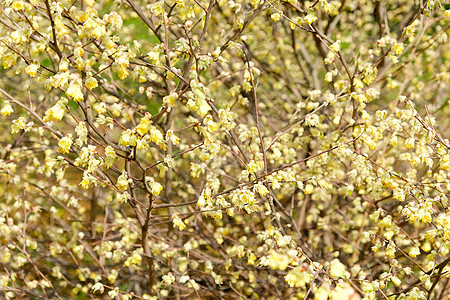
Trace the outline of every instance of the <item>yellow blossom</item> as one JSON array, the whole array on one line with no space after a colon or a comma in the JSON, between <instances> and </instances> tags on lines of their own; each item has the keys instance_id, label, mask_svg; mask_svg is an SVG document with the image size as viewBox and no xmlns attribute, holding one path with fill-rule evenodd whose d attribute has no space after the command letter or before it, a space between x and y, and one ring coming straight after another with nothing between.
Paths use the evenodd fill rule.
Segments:
<instances>
[{"instance_id":1,"label":"yellow blossom","mask_svg":"<svg viewBox=\"0 0 450 300\"><path fill-rule=\"evenodd\" d=\"M119 144L123 146L135 146L136 144L136 137L129 128L122 133L122 134L119 140Z\"/></svg>"},{"instance_id":2,"label":"yellow blossom","mask_svg":"<svg viewBox=\"0 0 450 300\"><path fill-rule=\"evenodd\" d=\"M413 246L415 247L412 247L408 253L409 256L414 258L415 257L419 255L420 255L420 248L417 246Z\"/></svg>"},{"instance_id":3,"label":"yellow blossom","mask_svg":"<svg viewBox=\"0 0 450 300\"><path fill-rule=\"evenodd\" d=\"M260 194L262 196L266 196L269 192L269 191L265 185L261 182L259 182L254 186L254 190Z\"/></svg>"},{"instance_id":4,"label":"yellow blossom","mask_svg":"<svg viewBox=\"0 0 450 300\"><path fill-rule=\"evenodd\" d=\"M271 19L275 22L278 22L279 21L281 17L281 13L274 13L271 15Z\"/></svg>"},{"instance_id":5,"label":"yellow blossom","mask_svg":"<svg viewBox=\"0 0 450 300\"><path fill-rule=\"evenodd\" d=\"M105 149L105 158L104 165L106 168L110 168L114 163L116 156L116 154L113 148L114 147L108 146Z\"/></svg>"},{"instance_id":6,"label":"yellow blossom","mask_svg":"<svg viewBox=\"0 0 450 300\"><path fill-rule=\"evenodd\" d=\"M173 143L171 144L178 145L180 140L175 134L174 134L172 129L170 129L166 131L166 134L165 139L167 142L170 141Z\"/></svg>"},{"instance_id":7,"label":"yellow blossom","mask_svg":"<svg viewBox=\"0 0 450 300\"><path fill-rule=\"evenodd\" d=\"M18 11L23 9L24 8L24 4L23 1L14 1L12 6L15 11Z\"/></svg>"},{"instance_id":8,"label":"yellow blossom","mask_svg":"<svg viewBox=\"0 0 450 300\"><path fill-rule=\"evenodd\" d=\"M3 107L0 111L0 114L4 116L10 115L13 111L13 108L11 106L9 101L5 101L5 103Z\"/></svg>"},{"instance_id":9,"label":"yellow blossom","mask_svg":"<svg viewBox=\"0 0 450 300\"><path fill-rule=\"evenodd\" d=\"M43 119L45 122L49 122L53 120L55 120L60 121L63 117L65 114L65 106L68 102L66 98L61 98L57 103L45 112L45 115Z\"/></svg>"},{"instance_id":10,"label":"yellow blossom","mask_svg":"<svg viewBox=\"0 0 450 300\"><path fill-rule=\"evenodd\" d=\"M116 28L116 30L120 30L122 28L123 22L122 18L121 17L118 13L114 12L108 13L110 14L105 15L103 19L110 23L110 24Z\"/></svg>"},{"instance_id":11,"label":"yellow blossom","mask_svg":"<svg viewBox=\"0 0 450 300\"><path fill-rule=\"evenodd\" d=\"M17 56L16 54L9 53L3 56L3 66L6 70L7 69L16 64Z\"/></svg>"},{"instance_id":12,"label":"yellow blossom","mask_svg":"<svg viewBox=\"0 0 450 300\"><path fill-rule=\"evenodd\" d=\"M164 12L164 2L160 1L158 2L156 2L152 5L150 10L151 12L154 16L158 16Z\"/></svg>"},{"instance_id":13,"label":"yellow blossom","mask_svg":"<svg viewBox=\"0 0 450 300\"><path fill-rule=\"evenodd\" d=\"M341 277L345 277L346 269L345 265L341 263L338 259L333 259L330 263L330 270L329 272L331 276L339 278Z\"/></svg>"},{"instance_id":14,"label":"yellow blossom","mask_svg":"<svg viewBox=\"0 0 450 300\"><path fill-rule=\"evenodd\" d=\"M175 92L173 92L163 98L163 103L168 106L170 107L174 107L176 103L177 97L178 99L178 94Z\"/></svg>"},{"instance_id":15,"label":"yellow blossom","mask_svg":"<svg viewBox=\"0 0 450 300\"><path fill-rule=\"evenodd\" d=\"M183 221L179 216L175 214L175 215L172 216L173 222L173 226L174 228L178 228L181 232L186 226L186 225Z\"/></svg>"},{"instance_id":16,"label":"yellow blossom","mask_svg":"<svg viewBox=\"0 0 450 300\"><path fill-rule=\"evenodd\" d=\"M164 138L162 134L155 126L151 126L150 129L150 140L156 144L160 145L159 144L164 142Z\"/></svg>"},{"instance_id":17,"label":"yellow blossom","mask_svg":"<svg viewBox=\"0 0 450 300\"><path fill-rule=\"evenodd\" d=\"M126 172L125 171L117 178L117 182L116 185L119 190L123 191L127 190L129 184L129 180Z\"/></svg>"},{"instance_id":18,"label":"yellow blossom","mask_svg":"<svg viewBox=\"0 0 450 300\"><path fill-rule=\"evenodd\" d=\"M289 271L287 275L285 276L285 280L288 284L289 286L294 287L304 287L312 280L313 276L313 275L308 272L303 266L298 266L293 269L293 270Z\"/></svg>"},{"instance_id":19,"label":"yellow blossom","mask_svg":"<svg viewBox=\"0 0 450 300\"><path fill-rule=\"evenodd\" d=\"M411 138L406 139L405 143L405 147L409 149L410 149L414 148L415 144L415 140L412 136Z\"/></svg>"},{"instance_id":20,"label":"yellow blossom","mask_svg":"<svg viewBox=\"0 0 450 300\"><path fill-rule=\"evenodd\" d=\"M396 54L398 55L402 53L404 49L404 45L401 43L396 43L392 46L395 53Z\"/></svg>"},{"instance_id":21,"label":"yellow blossom","mask_svg":"<svg viewBox=\"0 0 450 300\"><path fill-rule=\"evenodd\" d=\"M347 283L340 283L335 289L331 291L330 295L330 300L340 300L344 299L349 300L359 300L361 299L358 293Z\"/></svg>"},{"instance_id":22,"label":"yellow blossom","mask_svg":"<svg viewBox=\"0 0 450 300\"><path fill-rule=\"evenodd\" d=\"M131 256L128 257L124 264L124 266L130 266L134 264L134 265L138 264L142 261L142 257L138 251L139 250L134 250Z\"/></svg>"},{"instance_id":23,"label":"yellow blossom","mask_svg":"<svg viewBox=\"0 0 450 300\"><path fill-rule=\"evenodd\" d=\"M37 70L38 70L40 66L39 62L34 62L30 64L25 68L25 72L31 77L35 77L37 74Z\"/></svg>"},{"instance_id":24,"label":"yellow blossom","mask_svg":"<svg viewBox=\"0 0 450 300\"><path fill-rule=\"evenodd\" d=\"M282 270L282 271L286 269L292 260L287 254L284 254L279 252L273 251L271 255L270 255L267 260L267 264L271 269L278 270L276 269Z\"/></svg>"},{"instance_id":25,"label":"yellow blossom","mask_svg":"<svg viewBox=\"0 0 450 300\"><path fill-rule=\"evenodd\" d=\"M150 120L149 115L147 115L143 117L138 125L137 125L135 130L142 136L144 136L149 130L150 124Z\"/></svg>"},{"instance_id":26,"label":"yellow blossom","mask_svg":"<svg viewBox=\"0 0 450 300\"><path fill-rule=\"evenodd\" d=\"M150 181L151 193L154 195L159 195L162 190L163 190L163 186L159 183L153 180Z\"/></svg>"},{"instance_id":27,"label":"yellow blossom","mask_svg":"<svg viewBox=\"0 0 450 300\"><path fill-rule=\"evenodd\" d=\"M69 134L60 139L60 140L58 143L59 149L58 147L58 152L63 153L68 153L73 142L72 140L72 136L73 135Z\"/></svg>"},{"instance_id":28,"label":"yellow blossom","mask_svg":"<svg viewBox=\"0 0 450 300\"><path fill-rule=\"evenodd\" d=\"M391 241L387 247L386 248L386 252L385 250L386 255L390 258L395 258L396 250L394 242Z\"/></svg>"},{"instance_id":29,"label":"yellow blossom","mask_svg":"<svg viewBox=\"0 0 450 300\"><path fill-rule=\"evenodd\" d=\"M304 190L305 194L311 194L313 192L314 188L314 186L312 184L308 183L307 185L306 183Z\"/></svg>"},{"instance_id":30,"label":"yellow blossom","mask_svg":"<svg viewBox=\"0 0 450 300\"><path fill-rule=\"evenodd\" d=\"M247 170L251 173L256 173L258 170L259 169L257 164L256 164L254 160L250 160L247 166Z\"/></svg>"},{"instance_id":31,"label":"yellow blossom","mask_svg":"<svg viewBox=\"0 0 450 300\"><path fill-rule=\"evenodd\" d=\"M304 21L309 24L311 24L318 19L315 13L311 11L312 12L308 12L308 14L304 17Z\"/></svg>"},{"instance_id":32,"label":"yellow blossom","mask_svg":"<svg viewBox=\"0 0 450 300\"><path fill-rule=\"evenodd\" d=\"M86 87L90 90L91 90L97 87L98 85L98 81L93 77L89 75L90 76L87 76L85 83Z\"/></svg>"},{"instance_id":33,"label":"yellow blossom","mask_svg":"<svg viewBox=\"0 0 450 300\"><path fill-rule=\"evenodd\" d=\"M396 276L393 276L390 278L393 283L397 286L399 286L401 284L401 280Z\"/></svg>"},{"instance_id":34,"label":"yellow blossom","mask_svg":"<svg viewBox=\"0 0 450 300\"><path fill-rule=\"evenodd\" d=\"M68 71L69 62L67 58L66 57L62 57L64 58L61 58L59 65L59 71L62 72Z\"/></svg>"},{"instance_id":35,"label":"yellow blossom","mask_svg":"<svg viewBox=\"0 0 450 300\"><path fill-rule=\"evenodd\" d=\"M330 49L335 52L339 52L341 48L341 42L342 41L338 40L337 41L330 45Z\"/></svg>"},{"instance_id":36,"label":"yellow blossom","mask_svg":"<svg viewBox=\"0 0 450 300\"><path fill-rule=\"evenodd\" d=\"M76 140L76 144L77 146L81 146L84 144L82 143L87 143L87 139L88 131L85 122L82 121L76 126L75 131L77 133L78 139Z\"/></svg>"},{"instance_id":37,"label":"yellow blossom","mask_svg":"<svg viewBox=\"0 0 450 300\"><path fill-rule=\"evenodd\" d=\"M80 101L84 99L84 97L81 88L81 84L79 80L72 80L66 92L67 95L71 97L76 101Z\"/></svg>"}]
</instances>

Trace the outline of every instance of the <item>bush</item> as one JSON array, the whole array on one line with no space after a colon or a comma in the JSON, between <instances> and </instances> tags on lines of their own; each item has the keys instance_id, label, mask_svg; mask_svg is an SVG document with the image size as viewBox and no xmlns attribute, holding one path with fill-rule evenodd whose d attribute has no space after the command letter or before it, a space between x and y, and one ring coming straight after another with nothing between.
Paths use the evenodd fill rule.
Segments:
<instances>
[{"instance_id":1,"label":"bush","mask_svg":"<svg viewBox=\"0 0 450 300\"><path fill-rule=\"evenodd\" d=\"M0 45L1 69L0 204L0 284L4 298L47 299L181 299L445 299L449 294L450 213L447 195L450 189L449 92L450 49L448 43L450 8L439 1L309 1L235 0L97 1L9 0L2 2Z\"/></svg>"}]
</instances>

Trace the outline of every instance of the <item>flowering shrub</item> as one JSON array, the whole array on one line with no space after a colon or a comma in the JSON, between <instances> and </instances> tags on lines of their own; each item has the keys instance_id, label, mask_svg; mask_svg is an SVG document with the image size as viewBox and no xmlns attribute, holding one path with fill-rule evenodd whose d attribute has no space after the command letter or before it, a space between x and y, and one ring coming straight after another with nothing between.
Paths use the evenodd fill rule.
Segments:
<instances>
[{"instance_id":1,"label":"flowering shrub","mask_svg":"<svg viewBox=\"0 0 450 300\"><path fill-rule=\"evenodd\" d=\"M315 1L237 0L95 1L3 0L0 18L0 129L0 289L4 298L39 299L183 299L445 299L449 296L450 248L450 216L448 194L450 189L449 92L450 49L448 45L450 7L437 0L421 1Z\"/></svg>"}]
</instances>

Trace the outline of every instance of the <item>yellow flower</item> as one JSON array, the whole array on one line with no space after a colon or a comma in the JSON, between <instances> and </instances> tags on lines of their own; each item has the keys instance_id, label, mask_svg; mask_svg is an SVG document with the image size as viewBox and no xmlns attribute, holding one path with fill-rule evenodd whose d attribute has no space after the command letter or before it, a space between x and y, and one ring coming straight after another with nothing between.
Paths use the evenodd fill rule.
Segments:
<instances>
[{"instance_id":1,"label":"yellow flower","mask_svg":"<svg viewBox=\"0 0 450 300\"><path fill-rule=\"evenodd\" d=\"M170 285L174 283L176 279L174 275L170 272L166 275L163 275L162 278L162 282L166 284Z\"/></svg>"},{"instance_id":2,"label":"yellow flower","mask_svg":"<svg viewBox=\"0 0 450 300\"><path fill-rule=\"evenodd\" d=\"M83 50L82 44L81 42L77 42L74 49L74 56L77 58L83 57L84 53L84 48Z\"/></svg>"},{"instance_id":3,"label":"yellow flower","mask_svg":"<svg viewBox=\"0 0 450 300\"><path fill-rule=\"evenodd\" d=\"M57 103L45 112L45 115L43 119L46 122L50 122L54 120L60 121L63 117L65 114L65 105L67 104L68 100L65 98L61 98Z\"/></svg>"},{"instance_id":4,"label":"yellow flower","mask_svg":"<svg viewBox=\"0 0 450 300\"><path fill-rule=\"evenodd\" d=\"M99 39L106 35L106 28L103 21L99 20L101 21L95 22L98 24L92 28L90 32L90 35L93 37L97 39Z\"/></svg>"},{"instance_id":5,"label":"yellow flower","mask_svg":"<svg viewBox=\"0 0 450 300\"><path fill-rule=\"evenodd\" d=\"M144 118L141 119L140 123L136 126L135 130L142 136L143 136L149 131L150 121L149 115L145 115Z\"/></svg>"},{"instance_id":6,"label":"yellow flower","mask_svg":"<svg viewBox=\"0 0 450 300\"><path fill-rule=\"evenodd\" d=\"M340 277L344 277L346 272L346 268L344 264L343 264L337 259L333 259L330 263L330 270L329 272L331 276L339 278Z\"/></svg>"},{"instance_id":7,"label":"yellow flower","mask_svg":"<svg viewBox=\"0 0 450 300\"><path fill-rule=\"evenodd\" d=\"M396 276L393 276L390 278L393 283L397 286L399 286L401 284L401 280Z\"/></svg>"},{"instance_id":8,"label":"yellow flower","mask_svg":"<svg viewBox=\"0 0 450 300\"><path fill-rule=\"evenodd\" d=\"M288 273L285 277L285 281L292 287L304 287L312 280L313 276L313 275L309 273L301 266L297 266L297 267L290 271Z\"/></svg>"},{"instance_id":9,"label":"yellow flower","mask_svg":"<svg viewBox=\"0 0 450 300\"><path fill-rule=\"evenodd\" d=\"M395 53L396 54L398 55L402 53L404 49L404 45L401 43L396 43L393 45L393 49Z\"/></svg>"},{"instance_id":10,"label":"yellow flower","mask_svg":"<svg viewBox=\"0 0 450 300\"><path fill-rule=\"evenodd\" d=\"M98 85L98 81L93 77L89 75L88 75L85 82L86 87L90 90L92 90L92 89L97 87Z\"/></svg>"},{"instance_id":11,"label":"yellow flower","mask_svg":"<svg viewBox=\"0 0 450 300\"><path fill-rule=\"evenodd\" d=\"M164 2L160 1L155 3L154 3L151 8L151 12L154 16L158 16L164 12Z\"/></svg>"},{"instance_id":12,"label":"yellow flower","mask_svg":"<svg viewBox=\"0 0 450 300\"><path fill-rule=\"evenodd\" d=\"M24 8L24 4L23 1L15 1L12 6L14 7L12 8L16 11L21 10Z\"/></svg>"},{"instance_id":13,"label":"yellow flower","mask_svg":"<svg viewBox=\"0 0 450 300\"><path fill-rule=\"evenodd\" d=\"M127 50L123 48L119 48L119 49L114 56L115 60L114 64L113 65L113 69L117 72L119 76L122 80L126 78L127 77L129 73L127 69L129 65L129 55L127 51L124 50Z\"/></svg>"},{"instance_id":14,"label":"yellow flower","mask_svg":"<svg viewBox=\"0 0 450 300\"><path fill-rule=\"evenodd\" d=\"M346 283L339 283L334 290L332 290L329 296L330 298L328 299L332 300L351 299L358 300L356 299L361 299L358 294L353 288ZM368 298L371 299L373 298Z\"/></svg>"},{"instance_id":15,"label":"yellow flower","mask_svg":"<svg viewBox=\"0 0 450 300\"><path fill-rule=\"evenodd\" d=\"M163 142L164 140L163 134L155 127L153 126L151 126L150 131L150 140L156 144L159 144Z\"/></svg>"},{"instance_id":16,"label":"yellow flower","mask_svg":"<svg viewBox=\"0 0 450 300\"><path fill-rule=\"evenodd\" d=\"M204 124L207 125L207 129L210 133L214 132L218 130L220 126L218 123L214 122L211 115L207 115L204 119Z\"/></svg>"},{"instance_id":17,"label":"yellow flower","mask_svg":"<svg viewBox=\"0 0 450 300\"><path fill-rule=\"evenodd\" d=\"M373 68L373 67L369 65L369 66L365 68L363 73L364 75L364 77L363 82L368 85L372 83L376 78L377 76L377 68Z\"/></svg>"},{"instance_id":18,"label":"yellow flower","mask_svg":"<svg viewBox=\"0 0 450 300\"><path fill-rule=\"evenodd\" d=\"M151 193L154 195L159 195L163 188L161 184L157 182L153 182L151 186Z\"/></svg>"},{"instance_id":19,"label":"yellow flower","mask_svg":"<svg viewBox=\"0 0 450 300\"><path fill-rule=\"evenodd\" d=\"M186 229L186 225L180 217L179 219L179 216L175 214L172 218L173 218L173 226L174 228L178 228L181 232L185 227Z\"/></svg>"},{"instance_id":20,"label":"yellow flower","mask_svg":"<svg viewBox=\"0 0 450 300\"><path fill-rule=\"evenodd\" d=\"M131 266L133 264L137 264L141 262L142 258L142 257L138 252L137 250L134 250L131 256L125 261L124 265L127 266Z\"/></svg>"},{"instance_id":21,"label":"yellow flower","mask_svg":"<svg viewBox=\"0 0 450 300\"><path fill-rule=\"evenodd\" d=\"M258 182L254 187L254 191L258 192L261 196L264 196L268 194L269 192L269 191L265 185L261 182Z\"/></svg>"},{"instance_id":22,"label":"yellow flower","mask_svg":"<svg viewBox=\"0 0 450 300\"><path fill-rule=\"evenodd\" d=\"M406 139L405 143L405 147L409 149L410 149L414 148L415 144L415 139L413 138L410 138Z\"/></svg>"},{"instance_id":23,"label":"yellow flower","mask_svg":"<svg viewBox=\"0 0 450 300\"><path fill-rule=\"evenodd\" d=\"M118 177L117 181L117 185L116 183L118 189L122 191L123 191L127 190L129 182L129 180L127 176L127 174L125 171Z\"/></svg>"},{"instance_id":24,"label":"yellow flower","mask_svg":"<svg viewBox=\"0 0 450 300\"><path fill-rule=\"evenodd\" d=\"M84 99L84 97L81 88L81 84L79 80L72 80L66 92L67 95L71 97L76 101L80 101Z\"/></svg>"},{"instance_id":25,"label":"yellow flower","mask_svg":"<svg viewBox=\"0 0 450 300\"><path fill-rule=\"evenodd\" d=\"M305 184L305 194L311 194L314 190L314 186L310 183L309 182L306 186Z\"/></svg>"},{"instance_id":26,"label":"yellow flower","mask_svg":"<svg viewBox=\"0 0 450 300\"><path fill-rule=\"evenodd\" d=\"M37 71L40 66L41 65L37 62L33 62L32 64L28 65L25 69L26 74L27 74L31 77L35 77L37 75Z\"/></svg>"},{"instance_id":27,"label":"yellow flower","mask_svg":"<svg viewBox=\"0 0 450 300\"><path fill-rule=\"evenodd\" d=\"M121 17L118 13L114 12L111 12L111 13L104 16L103 19L108 22L118 30L120 30L123 25L123 21Z\"/></svg>"},{"instance_id":28,"label":"yellow flower","mask_svg":"<svg viewBox=\"0 0 450 300\"><path fill-rule=\"evenodd\" d=\"M18 55L14 54L9 53L3 56L3 66L6 70L7 69L16 64L17 56Z\"/></svg>"},{"instance_id":29,"label":"yellow flower","mask_svg":"<svg viewBox=\"0 0 450 300\"><path fill-rule=\"evenodd\" d=\"M173 92L163 98L163 103L168 106L170 107L174 107L178 98L178 94L175 92Z\"/></svg>"},{"instance_id":30,"label":"yellow flower","mask_svg":"<svg viewBox=\"0 0 450 300\"><path fill-rule=\"evenodd\" d=\"M164 162L166 163L168 167L173 168L174 168L174 164L175 164L174 160L171 155L167 154L165 158L164 157Z\"/></svg>"},{"instance_id":31,"label":"yellow flower","mask_svg":"<svg viewBox=\"0 0 450 300\"><path fill-rule=\"evenodd\" d=\"M11 32L10 36L14 43L19 44L27 42L29 38L28 33L24 30L17 30L13 32Z\"/></svg>"},{"instance_id":32,"label":"yellow flower","mask_svg":"<svg viewBox=\"0 0 450 300\"><path fill-rule=\"evenodd\" d=\"M314 12L308 12L308 14L304 17L304 21L309 24L311 24L318 19Z\"/></svg>"},{"instance_id":33,"label":"yellow flower","mask_svg":"<svg viewBox=\"0 0 450 300\"><path fill-rule=\"evenodd\" d=\"M180 140L176 135L175 136L172 129L168 129L170 130L167 130L165 138L166 141L171 141L174 145L178 145Z\"/></svg>"},{"instance_id":34,"label":"yellow flower","mask_svg":"<svg viewBox=\"0 0 450 300\"><path fill-rule=\"evenodd\" d=\"M122 134L119 140L119 144L123 146L135 146L136 144L136 137L129 128L122 133Z\"/></svg>"},{"instance_id":35,"label":"yellow flower","mask_svg":"<svg viewBox=\"0 0 450 300\"><path fill-rule=\"evenodd\" d=\"M247 168L248 172L252 173L256 173L258 170L258 166L255 162L254 160L250 160L247 166Z\"/></svg>"},{"instance_id":36,"label":"yellow flower","mask_svg":"<svg viewBox=\"0 0 450 300\"><path fill-rule=\"evenodd\" d=\"M325 81L328 82L332 82L333 78L333 73L331 72L327 72L325 75Z\"/></svg>"},{"instance_id":37,"label":"yellow flower","mask_svg":"<svg viewBox=\"0 0 450 300\"><path fill-rule=\"evenodd\" d=\"M13 111L13 110L9 102L10 101L5 101L5 105L3 107L0 111L0 114L4 116L10 115Z\"/></svg>"},{"instance_id":38,"label":"yellow flower","mask_svg":"<svg viewBox=\"0 0 450 300\"><path fill-rule=\"evenodd\" d=\"M108 146L105 149L105 160L104 165L106 168L110 168L113 164L116 157L116 154L113 148L114 147Z\"/></svg>"},{"instance_id":39,"label":"yellow flower","mask_svg":"<svg viewBox=\"0 0 450 300\"><path fill-rule=\"evenodd\" d=\"M0 258L1 256L0 260L4 263L8 263L9 262L11 257L11 253L9 249L5 247L6 248L3 248L0 252L1 253Z\"/></svg>"},{"instance_id":40,"label":"yellow flower","mask_svg":"<svg viewBox=\"0 0 450 300\"><path fill-rule=\"evenodd\" d=\"M59 146L58 151L59 152L65 154L63 153L68 153L72 144L72 135L70 134L68 134L59 141L58 146Z\"/></svg>"},{"instance_id":41,"label":"yellow flower","mask_svg":"<svg viewBox=\"0 0 450 300\"><path fill-rule=\"evenodd\" d=\"M81 146L84 144L82 143L87 143L87 138L88 132L85 121L84 123L82 120L76 127L75 130L78 136L78 138L76 142L76 145Z\"/></svg>"},{"instance_id":42,"label":"yellow flower","mask_svg":"<svg viewBox=\"0 0 450 300\"><path fill-rule=\"evenodd\" d=\"M63 38L67 36L69 32L68 28L64 23L61 15L59 14L60 15L56 15L54 20L56 32L57 32L57 37L59 38Z\"/></svg>"},{"instance_id":43,"label":"yellow flower","mask_svg":"<svg viewBox=\"0 0 450 300\"><path fill-rule=\"evenodd\" d=\"M395 135L393 135L390 140L390 145L395 146L398 144L398 137Z\"/></svg>"},{"instance_id":44,"label":"yellow flower","mask_svg":"<svg viewBox=\"0 0 450 300\"><path fill-rule=\"evenodd\" d=\"M329 3L326 1L320 1L320 2L324 9L324 11L332 15L333 15L337 14L338 10L339 4L334 3L336 2Z\"/></svg>"},{"instance_id":45,"label":"yellow flower","mask_svg":"<svg viewBox=\"0 0 450 300\"><path fill-rule=\"evenodd\" d=\"M278 22L280 20L281 16L281 14L279 13L274 13L271 15L271 19L275 22Z\"/></svg>"},{"instance_id":46,"label":"yellow flower","mask_svg":"<svg viewBox=\"0 0 450 300\"><path fill-rule=\"evenodd\" d=\"M154 64L158 63L160 54L158 53L160 52L155 51L151 51L147 54L149 58L152 62Z\"/></svg>"},{"instance_id":47,"label":"yellow flower","mask_svg":"<svg viewBox=\"0 0 450 300\"><path fill-rule=\"evenodd\" d=\"M284 271L292 260L288 255L274 251L273 251L271 255L268 257L268 261L267 262L269 267L274 270L278 269L282 271Z\"/></svg>"},{"instance_id":48,"label":"yellow flower","mask_svg":"<svg viewBox=\"0 0 450 300\"><path fill-rule=\"evenodd\" d=\"M415 257L419 255L420 255L420 250L418 246L414 246L413 249L412 247L408 254L409 256L414 258Z\"/></svg>"},{"instance_id":49,"label":"yellow flower","mask_svg":"<svg viewBox=\"0 0 450 300\"><path fill-rule=\"evenodd\" d=\"M408 26L403 29L403 34L404 34L409 37L413 37L415 34L415 26L416 25L412 24Z\"/></svg>"},{"instance_id":50,"label":"yellow flower","mask_svg":"<svg viewBox=\"0 0 450 300\"><path fill-rule=\"evenodd\" d=\"M11 129L11 133L14 134L19 133L22 128L26 132L30 131L31 127L35 123L31 122L25 123L26 122L24 117L21 117L13 121L12 122Z\"/></svg>"},{"instance_id":51,"label":"yellow flower","mask_svg":"<svg viewBox=\"0 0 450 300\"><path fill-rule=\"evenodd\" d=\"M102 283L98 282L96 283L92 286L91 290L94 294L96 292L103 293L104 291L104 287Z\"/></svg>"},{"instance_id":52,"label":"yellow flower","mask_svg":"<svg viewBox=\"0 0 450 300\"><path fill-rule=\"evenodd\" d=\"M335 52L339 52L341 48L341 42L342 41L338 40L335 42L331 45L330 44L330 49Z\"/></svg>"},{"instance_id":53,"label":"yellow flower","mask_svg":"<svg viewBox=\"0 0 450 300\"><path fill-rule=\"evenodd\" d=\"M62 72L68 71L68 67L69 63L68 59L65 57L64 57L60 60L59 67L59 71Z\"/></svg>"},{"instance_id":54,"label":"yellow flower","mask_svg":"<svg viewBox=\"0 0 450 300\"><path fill-rule=\"evenodd\" d=\"M318 115L314 114L310 115L308 115L305 117L305 121L306 125L311 126L309 127L314 127L318 125L320 120Z\"/></svg>"},{"instance_id":55,"label":"yellow flower","mask_svg":"<svg viewBox=\"0 0 450 300\"><path fill-rule=\"evenodd\" d=\"M386 252L385 250L386 255L390 258L395 258L396 249L395 246L394 242L391 241L387 247L386 248Z\"/></svg>"}]
</instances>

